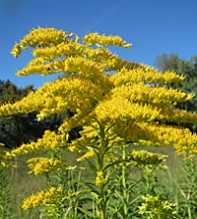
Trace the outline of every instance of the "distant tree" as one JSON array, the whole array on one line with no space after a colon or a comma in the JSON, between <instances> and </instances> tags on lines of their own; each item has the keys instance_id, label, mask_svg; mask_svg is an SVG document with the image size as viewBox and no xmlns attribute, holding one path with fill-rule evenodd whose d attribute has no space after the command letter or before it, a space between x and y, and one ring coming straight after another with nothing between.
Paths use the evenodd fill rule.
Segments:
<instances>
[{"instance_id":1,"label":"distant tree","mask_svg":"<svg viewBox=\"0 0 197 219\"><path fill-rule=\"evenodd\" d=\"M4 144L7 147L11 148L19 145L30 140L34 140L42 135L45 129L48 128L54 129L56 124L59 119L58 119L54 117L53 119L46 121L38 122L36 119L36 113L34 112L32 113L26 114L14 115L2 118L0 118L0 142ZM24 97L29 93L34 90L32 85L22 88L17 87L15 84L8 80L4 81L0 79L0 105L2 105L8 103L13 103L18 100L22 99Z\"/></svg>"},{"instance_id":2,"label":"distant tree","mask_svg":"<svg viewBox=\"0 0 197 219\"><path fill-rule=\"evenodd\" d=\"M189 110L193 111L197 111L197 56L193 56L188 60L181 59L177 54L162 54L156 58L156 66L159 70L164 71L175 71L176 73L184 75L186 78L186 80L179 82L181 83L172 84L172 87L184 90L184 91L191 92L195 95L192 101L190 102L186 102L182 104L179 105L179 107Z\"/></svg>"},{"instance_id":3,"label":"distant tree","mask_svg":"<svg viewBox=\"0 0 197 219\"><path fill-rule=\"evenodd\" d=\"M31 115L14 115L0 119L0 142L4 144L7 147L12 147L22 143L22 142L26 140L30 134L31 127L30 129L30 127L33 120L33 114ZM18 100L22 99L25 96L31 91L33 91L33 86L28 86L24 88L18 88L15 84L8 80L6 81L0 80L0 105L2 105L8 103L13 103ZM29 132L25 134L24 136L24 133L25 130Z\"/></svg>"},{"instance_id":4,"label":"distant tree","mask_svg":"<svg viewBox=\"0 0 197 219\"><path fill-rule=\"evenodd\" d=\"M171 70L178 71L179 67L178 68L180 60L178 56L179 55L173 54L163 54L159 56L156 59L156 65L160 70L164 71Z\"/></svg>"},{"instance_id":5,"label":"distant tree","mask_svg":"<svg viewBox=\"0 0 197 219\"><path fill-rule=\"evenodd\" d=\"M0 104L3 104L9 102L15 102L15 101L20 99L25 96L31 91L33 91L33 86L31 85L24 88L19 88L13 83L9 80L3 81L4 80L0 80Z\"/></svg>"},{"instance_id":6,"label":"distant tree","mask_svg":"<svg viewBox=\"0 0 197 219\"><path fill-rule=\"evenodd\" d=\"M37 138L41 137L46 129L55 130L59 125L61 123L62 117L61 115L54 115L53 117L40 121L36 120L36 111L31 113L18 114L14 115L5 117L0 119L0 143L4 143L5 147L10 148L18 146L22 144L22 143L26 143L32 140L36 140ZM0 105L8 103L13 103L21 99L34 90L32 85L21 88L17 87L15 84L8 80L4 81L0 79ZM76 127L70 131L69 139L73 139L79 136L80 127ZM68 116L72 116L72 112L67 111Z\"/></svg>"}]
</instances>

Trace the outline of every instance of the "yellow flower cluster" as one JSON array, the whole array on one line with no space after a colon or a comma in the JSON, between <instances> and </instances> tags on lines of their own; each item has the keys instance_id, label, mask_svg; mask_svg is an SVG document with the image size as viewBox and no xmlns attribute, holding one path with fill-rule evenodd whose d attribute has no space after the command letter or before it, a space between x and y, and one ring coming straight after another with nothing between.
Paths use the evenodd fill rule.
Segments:
<instances>
[{"instance_id":1,"label":"yellow flower cluster","mask_svg":"<svg viewBox=\"0 0 197 219\"><path fill-rule=\"evenodd\" d=\"M45 205L51 203L56 203L59 197L61 197L63 195L63 191L64 192L62 187L48 187L50 188L46 191L42 191L28 197L24 200L23 201L21 207L24 209L28 209L37 207L41 205Z\"/></svg>"},{"instance_id":2,"label":"yellow flower cluster","mask_svg":"<svg viewBox=\"0 0 197 219\"><path fill-rule=\"evenodd\" d=\"M33 55L39 57L50 58L54 58L60 56L66 55L66 56L70 55L69 56L79 55L83 53L82 52L86 47L83 45L73 41L69 41L71 42L63 42L55 46L42 48L37 48L33 50Z\"/></svg>"},{"instance_id":3,"label":"yellow flower cluster","mask_svg":"<svg viewBox=\"0 0 197 219\"><path fill-rule=\"evenodd\" d=\"M82 131L80 133L82 136L91 138L95 138L97 136L97 132L96 129L98 128L98 124L97 126L96 122L92 123L92 124L88 126L84 126Z\"/></svg>"},{"instance_id":4,"label":"yellow flower cluster","mask_svg":"<svg viewBox=\"0 0 197 219\"><path fill-rule=\"evenodd\" d=\"M47 61L43 58L39 57L34 59L23 68L18 71L17 71L16 75L19 76L26 76L32 74L37 74L48 75L61 72L62 70L63 72L63 61L45 62Z\"/></svg>"},{"instance_id":5,"label":"yellow flower cluster","mask_svg":"<svg viewBox=\"0 0 197 219\"><path fill-rule=\"evenodd\" d=\"M162 155L157 153L154 153L143 150L134 150L130 153L130 157L132 161L135 161L138 166L152 165L157 166L159 165L166 160L167 156L166 155Z\"/></svg>"},{"instance_id":6,"label":"yellow flower cluster","mask_svg":"<svg viewBox=\"0 0 197 219\"><path fill-rule=\"evenodd\" d=\"M0 161L0 169L3 168L7 167L6 166L6 163L4 161Z\"/></svg>"},{"instance_id":7,"label":"yellow flower cluster","mask_svg":"<svg viewBox=\"0 0 197 219\"><path fill-rule=\"evenodd\" d=\"M67 73L66 74L70 73L71 75L75 75L81 77L85 79L91 80L91 81L99 86L101 86L104 92L110 88L111 88L112 84L108 78L104 73L104 68L105 66L99 62L85 58L81 57L68 57L70 58L66 58L64 62L64 68L63 72Z\"/></svg>"},{"instance_id":8,"label":"yellow flower cluster","mask_svg":"<svg viewBox=\"0 0 197 219\"><path fill-rule=\"evenodd\" d=\"M39 175L44 173L48 173L48 172L56 170L58 168L62 167L63 163L63 161L53 158L39 157L35 157L37 158L32 158L27 161L27 164L31 171L29 172L32 173L35 175Z\"/></svg>"},{"instance_id":9,"label":"yellow flower cluster","mask_svg":"<svg viewBox=\"0 0 197 219\"><path fill-rule=\"evenodd\" d=\"M70 42L64 42L52 47L38 48L34 49L33 51L33 55L37 57L43 57L49 59L49 60L56 57L63 56L67 57L70 56L81 56L81 57L94 59L98 61L106 61L104 60L113 57L113 55L108 49L104 48L91 48L87 46L73 41L68 41Z\"/></svg>"},{"instance_id":10,"label":"yellow flower cluster","mask_svg":"<svg viewBox=\"0 0 197 219\"><path fill-rule=\"evenodd\" d=\"M21 54L22 50L22 46L18 43L16 43L13 48L12 47L11 54L15 57L17 57Z\"/></svg>"},{"instance_id":11,"label":"yellow flower cluster","mask_svg":"<svg viewBox=\"0 0 197 219\"><path fill-rule=\"evenodd\" d=\"M130 48L131 46L132 45L121 38L122 37L117 36L103 35L96 33L90 33L84 36L84 42L90 45L97 45L97 44L105 46L113 45L114 46L118 46L126 48Z\"/></svg>"},{"instance_id":12,"label":"yellow flower cluster","mask_svg":"<svg viewBox=\"0 0 197 219\"><path fill-rule=\"evenodd\" d=\"M90 75L95 77L103 74L103 66L98 63L94 61L89 60L82 57L70 57L66 59L65 58L64 67L64 71L67 72L79 73L83 75Z\"/></svg>"},{"instance_id":13,"label":"yellow flower cluster","mask_svg":"<svg viewBox=\"0 0 197 219\"><path fill-rule=\"evenodd\" d=\"M93 83L91 81L76 77L69 77L67 78L60 78L52 82L46 84L34 92L31 93L27 96L21 100L13 104L8 104L0 106L0 116L7 116L20 113L39 112L37 116L40 120L41 119L45 118L53 114L65 112L69 109L75 111L78 109L82 112L92 108L96 103L103 95L103 91L100 86L97 86Z\"/></svg>"},{"instance_id":14,"label":"yellow flower cluster","mask_svg":"<svg viewBox=\"0 0 197 219\"><path fill-rule=\"evenodd\" d=\"M96 174L96 181L95 182L96 186L100 187L106 183L106 176L104 176L104 172L102 171L97 171Z\"/></svg>"},{"instance_id":15,"label":"yellow flower cluster","mask_svg":"<svg viewBox=\"0 0 197 219\"><path fill-rule=\"evenodd\" d=\"M39 104L38 100L40 101L43 99L35 99L34 97L34 93L32 92L30 93L29 93L27 97L23 98L22 100L17 102L13 104L9 103L1 105L0 108L0 116L4 117L7 116L16 114L27 113L35 111L39 109ZM31 100L31 105L30 103Z\"/></svg>"},{"instance_id":16,"label":"yellow flower cluster","mask_svg":"<svg viewBox=\"0 0 197 219\"><path fill-rule=\"evenodd\" d=\"M146 68L146 66L142 64L137 64L139 63L132 62L125 60L121 59L119 56L115 55L112 55L108 57L104 60L103 66L104 64L106 71L112 70L115 71L122 70L120 69L124 68L128 70L131 70L136 68L140 68L142 69Z\"/></svg>"},{"instance_id":17,"label":"yellow flower cluster","mask_svg":"<svg viewBox=\"0 0 197 219\"><path fill-rule=\"evenodd\" d=\"M27 95L26 97L19 101L13 104L10 103L6 104L0 106L0 116L8 116L18 114L28 113L33 112L39 111L45 107L43 106L49 105L49 106L55 103L55 100L50 99L49 98L47 103L47 99L43 99L43 96L42 95L41 97L38 91L35 92L32 92Z\"/></svg>"},{"instance_id":18,"label":"yellow flower cluster","mask_svg":"<svg viewBox=\"0 0 197 219\"><path fill-rule=\"evenodd\" d=\"M87 152L77 159L78 162L81 161L92 158L93 157L96 155L95 151L93 149L89 149Z\"/></svg>"},{"instance_id":19,"label":"yellow flower cluster","mask_svg":"<svg viewBox=\"0 0 197 219\"><path fill-rule=\"evenodd\" d=\"M175 107L164 107L166 108L162 108L160 116L158 118L159 120L166 121L174 121L180 123L185 123L196 124L197 122L197 113L195 112L188 111L174 108Z\"/></svg>"},{"instance_id":20,"label":"yellow flower cluster","mask_svg":"<svg viewBox=\"0 0 197 219\"><path fill-rule=\"evenodd\" d=\"M121 96L127 99L132 102L136 102L147 103L162 106L163 104L166 108L166 105L176 104L178 102L190 101L192 99L192 95L181 91L178 91L174 89L170 89L163 87L152 87L145 85L141 83L137 83L139 84L134 84L131 86L126 85L117 87L112 90L113 95L112 96L113 98Z\"/></svg>"},{"instance_id":21,"label":"yellow flower cluster","mask_svg":"<svg viewBox=\"0 0 197 219\"><path fill-rule=\"evenodd\" d=\"M53 83L48 84L48 87L47 85L40 89L39 94L40 95L45 98L45 102L43 105L43 109L45 109L40 112L49 115L54 112L58 113L66 111L68 109L72 111L79 112L87 111L92 108L95 104L102 96L102 92L101 88L95 85L95 84L88 80L86 80L82 78L68 77L70 78L63 78Z\"/></svg>"},{"instance_id":22,"label":"yellow flower cluster","mask_svg":"<svg viewBox=\"0 0 197 219\"><path fill-rule=\"evenodd\" d=\"M6 146L2 143L0 143L0 166L0 170L10 166L11 165L7 162L5 154L6 154L6 152L3 147L3 150L1 147L2 147Z\"/></svg>"},{"instance_id":23,"label":"yellow flower cluster","mask_svg":"<svg viewBox=\"0 0 197 219\"><path fill-rule=\"evenodd\" d=\"M155 107L150 106L152 105L143 105L139 103L132 103L128 101L128 100L124 98L119 96L119 97L110 98L104 101L104 100L95 108L94 112L97 118L101 121L111 121L115 122L119 119L129 121L127 120L136 121L152 121L158 117L160 113L160 111Z\"/></svg>"},{"instance_id":24,"label":"yellow flower cluster","mask_svg":"<svg viewBox=\"0 0 197 219\"><path fill-rule=\"evenodd\" d=\"M85 56L86 57L93 59L99 62L103 62L104 65L106 63L104 62L108 59L112 58L114 56L108 49L104 48L94 48L86 47L83 51L83 53Z\"/></svg>"},{"instance_id":25,"label":"yellow flower cluster","mask_svg":"<svg viewBox=\"0 0 197 219\"><path fill-rule=\"evenodd\" d=\"M162 84L169 83L173 83L181 81L185 80L184 79L184 77L176 74L176 73L168 71L163 73L159 73L155 70L149 67L145 68L144 66L144 68L136 66L136 67L131 70L129 70L126 68L125 67L121 69L118 73L111 76L110 78L115 86L118 86L128 84L133 84L142 82L149 83L158 83Z\"/></svg>"},{"instance_id":26,"label":"yellow flower cluster","mask_svg":"<svg viewBox=\"0 0 197 219\"><path fill-rule=\"evenodd\" d=\"M186 154L190 153L197 154L197 136L194 132L193 135L189 129L170 126L168 125L161 125L146 123L136 123L138 124L132 126L132 129L127 127L124 132L123 126L122 128L122 135L126 135L126 137L136 141L139 142L143 139L143 144L148 143L148 144L152 143L152 145L170 146L174 146L178 154Z\"/></svg>"},{"instance_id":27,"label":"yellow flower cluster","mask_svg":"<svg viewBox=\"0 0 197 219\"><path fill-rule=\"evenodd\" d=\"M0 171L2 168L6 168L8 165L6 161L5 154L3 153L4 154L0 153ZM1 151L0 150L0 152L1 152Z\"/></svg>"},{"instance_id":28,"label":"yellow flower cluster","mask_svg":"<svg viewBox=\"0 0 197 219\"><path fill-rule=\"evenodd\" d=\"M66 41L67 37L71 34L64 32L64 31L53 28L36 28L31 31L24 37L23 37L19 43L16 43L11 52L12 55L16 57L19 56L22 50L28 47L40 47L51 46L56 45L62 42Z\"/></svg>"},{"instance_id":29,"label":"yellow flower cluster","mask_svg":"<svg viewBox=\"0 0 197 219\"><path fill-rule=\"evenodd\" d=\"M28 144L23 144L19 147L11 151L6 153L6 157L9 158L13 158L13 157L21 155L26 154L33 151L50 150L55 150L53 149L61 147L65 145L65 142L64 135L56 134L56 133L52 131L46 130L42 138L38 139L36 142L26 143Z\"/></svg>"},{"instance_id":30,"label":"yellow flower cluster","mask_svg":"<svg viewBox=\"0 0 197 219\"><path fill-rule=\"evenodd\" d=\"M145 195L147 196L143 196L143 201L139 209L138 213L141 215L147 216L145 217L147 218L169 218L173 219L177 218L176 215L176 205L167 201L161 200L159 196Z\"/></svg>"}]
</instances>

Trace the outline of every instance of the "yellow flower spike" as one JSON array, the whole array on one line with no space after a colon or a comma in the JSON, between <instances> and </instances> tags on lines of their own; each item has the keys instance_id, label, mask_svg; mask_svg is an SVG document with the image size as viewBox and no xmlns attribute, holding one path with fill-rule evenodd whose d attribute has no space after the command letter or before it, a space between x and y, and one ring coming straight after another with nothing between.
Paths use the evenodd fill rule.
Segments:
<instances>
[{"instance_id":1,"label":"yellow flower spike","mask_svg":"<svg viewBox=\"0 0 197 219\"><path fill-rule=\"evenodd\" d=\"M33 51L33 55L37 57L41 57L50 60L59 56L73 56L71 57L78 56L82 56L85 58L89 58L93 60L91 61L97 61L100 63L104 63L106 59L109 59L113 57L114 56L108 49L104 48L91 48L82 44L80 44L72 41L70 42L64 42L52 47L38 48L34 49Z\"/></svg>"},{"instance_id":2,"label":"yellow flower spike","mask_svg":"<svg viewBox=\"0 0 197 219\"><path fill-rule=\"evenodd\" d=\"M14 57L18 57L21 53L22 49L20 44L16 43L13 48L12 47L11 53Z\"/></svg>"},{"instance_id":3,"label":"yellow flower spike","mask_svg":"<svg viewBox=\"0 0 197 219\"><path fill-rule=\"evenodd\" d=\"M24 209L28 209L38 207L38 206L47 204L52 203L56 203L54 202L58 201L58 196L64 195L63 194L63 188L61 187L49 187L48 190L39 192L30 196L23 200L21 207Z\"/></svg>"},{"instance_id":4,"label":"yellow flower spike","mask_svg":"<svg viewBox=\"0 0 197 219\"><path fill-rule=\"evenodd\" d=\"M184 77L176 74L177 73L168 71L163 73L159 73L155 70L149 67L145 68L145 66L137 64L132 70L129 70L126 68L125 67L121 69L118 73L111 76L110 79L114 84L115 86L119 86L129 84L135 84L141 82L156 83L165 84L178 82L184 80Z\"/></svg>"},{"instance_id":5,"label":"yellow flower spike","mask_svg":"<svg viewBox=\"0 0 197 219\"><path fill-rule=\"evenodd\" d=\"M91 149L89 150L83 155L77 159L78 163L80 161L84 161L83 160L91 158L95 156L96 154L94 150Z\"/></svg>"},{"instance_id":6,"label":"yellow flower spike","mask_svg":"<svg viewBox=\"0 0 197 219\"><path fill-rule=\"evenodd\" d=\"M95 76L96 75L102 75L102 71L103 71L102 65L99 66L99 63L84 58L78 57L71 58L73 57L66 59L64 65L65 63L64 71L67 72L78 72L82 74L84 74L91 75L91 74Z\"/></svg>"},{"instance_id":7,"label":"yellow flower spike","mask_svg":"<svg viewBox=\"0 0 197 219\"><path fill-rule=\"evenodd\" d=\"M7 165L5 162L1 161L0 162L0 168L5 168Z\"/></svg>"},{"instance_id":8,"label":"yellow flower spike","mask_svg":"<svg viewBox=\"0 0 197 219\"><path fill-rule=\"evenodd\" d=\"M114 56L108 49L104 48L93 48L95 49L87 47L86 47L83 52L86 56L95 60L102 62L102 63L106 61L106 59L109 59L113 57Z\"/></svg>"},{"instance_id":9,"label":"yellow flower spike","mask_svg":"<svg viewBox=\"0 0 197 219\"><path fill-rule=\"evenodd\" d=\"M166 218L170 218L174 219L177 218L176 213L176 206L175 204L168 201L162 200L161 200L159 196L158 196L147 195L142 197L143 199L143 200L140 207L139 205L139 208L138 213L141 215L146 216L146 218L159 218L157 217Z\"/></svg>"},{"instance_id":10,"label":"yellow flower spike","mask_svg":"<svg viewBox=\"0 0 197 219\"><path fill-rule=\"evenodd\" d=\"M34 47L32 48L39 47L52 46L66 41L68 36L69 36L69 33L64 32L64 31L53 28L36 28L31 31L24 37L23 37L19 43L16 43L12 50L12 53L15 57L19 55L23 49L27 48L28 47Z\"/></svg>"},{"instance_id":11,"label":"yellow flower spike","mask_svg":"<svg viewBox=\"0 0 197 219\"><path fill-rule=\"evenodd\" d=\"M56 149L54 148L59 148L63 146L65 144L64 139L64 135L58 134L57 134L54 132L47 130L46 130L42 138L39 138L36 142L26 143L28 144L23 144L19 147L11 151L12 152L7 152L6 155L7 158L14 158L14 157L29 153L33 151L52 150Z\"/></svg>"},{"instance_id":12,"label":"yellow flower spike","mask_svg":"<svg viewBox=\"0 0 197 219\"><path fill-rule=\"evenodd\" d=\"M81 135L86 137L89 138L94 138L98 135L97 131L94 127L90 126L84 126L82 131L80 133Z\"/></svg>"},{"instance_id":13,"label":"yellow flower spike","mask_svg":"<svg viewBox=\"0 0 197 219\"><path fill-rule=\"evenodd\" d=\"M120 96L124 97L128 99L132 102L140 102L156 104L160 106L163 104L166 106L166 105L170 105L175 103L180 102L188 101L192 99L192 95L181 91L178 91L174 89L168 89L164 87L150 87L143 84L134 84L136 85L128 86L123 86L117 87L112 90L113 94L114 97L118 97Z\"/></svg>"},{"instance_id":14,"label":"yellow flower spike","mask_svg":"<svg viewBox=\"0 0 197 219\"><path fill-rule=\"evenodd\" d=\"M197 113L195 112L191 112L184 110L177 109L173 107L167 108L168 107L161 109L161 115L160 113L159 119L163 121L172 121L184 123L197 124Z\"/></svg>"},{"instance_id":15,"label":"yellow flower spike","mask_svg":"<svg viewBox=\"0 0 197 219\"><path fill-rule=\"evenodd\" d=\"M27 164L30 169L30 173L33 173L34 175L38 175L50 172L56 170L58 168L62 167L63 163L61 160L56 159L52 158L40 157L35 157L37 158L32 158L27 161Z\"/></svg>"},{"instance_id":16,"label":"yellow flower spike","mask_svg":"<svg viewBox=\"0 0 197 219\"><path fill-rule=\"evenodd\" d=\"M19 76L26 76L32 74L37 74L48 75L63 71L63 61L59 61L51 62L52 63L46 62L46 60L45 59L38 57L40 58L36 58L31 62L24 68L18 71L17 71L16 75Z\"/></svg>"},{"instance_id":17,"label":"yellow flower spike","mask_svg":"<svg viewBox=\"0 0 197 219\"><path fill-rule=\"evenodd\" d=\"M165 155L160 154L156 153L149 152L144 150L133 150L130 154L130 159L136 162L136 164L140 166L149 165L153 165L157 166L159 165L167 159L167 156Z\"/></svg>"},{"instance_id":18,"label":"yellow flower spike","mask_svg":"<svg viewBox=\"0 0 197 219\"><path fill-rule=\"evenodd\" d=\"M37 114L37 118L43 119L52 115L56 113L63 113L69 108L75 111L77 107L77 109L82 112L87 111L93 107L98 100L102 98L103 91L100 86L95 84L88 80L83 80L85 79L70 77L72 78L61 78L49 83L47 83L41 88L36 90L36 91L29 94L21 100L13 104L7 104L0 106L0 116L7 116L19 113L27 113L36 111L40 113Z\"/></svg>"},{"instance_id":19,"label":"yellow flower spike","mask_svg":"<svg viewBox=\"0 0 197 219\"><path fill-rule=\"evenodd\" d=\"M63 42L55 46L42 48L37 48L33 50L33 55L39 57L46 57L50 58L53 57L53 58L58 56L67 55L77 55L82 54L82 53L85 48L86 47L78 43L72 41L70 42Z\"/></svg>"},{"instance_id":20,"label":"yellow flower spike","mask_svg":"<svg viewBox=\"0 0 197 219\"><path fill-rule=\"evenodd\" d=\"M114 122L118 119L123 119L135 121L147 121L145 120L151 121L155 119L159 116L160 112L159 109L155 108L150 105L144 105L136 103L130 103L126 98L122 97L112 97L114 98L105 101L103 100L95 109L95 113L97 117L100 121L114 121Z\"/></svg>"},{"instance_id":21,"label":"yellow flower spike","mask_svg":"<svg viewBox=\"0 0 197 219\"><path fill-rule=\"evenodd\" d=\"M140 143L143 139L143 144L141 145L150 145L155 146L159 145L166 146L174 146L178 154L184 154L186 155L189 151L193 153L196 153L197 138L197 134L192 134L189 129L184 128L174 127L166 125L157 125L149 123L142 123L142 122L136 124L130 128L128 127L124 129L122 126L121 132L118 132L118 135L122 135L128 139L136 140L135 141Z\"/></svg>"},{"instance_id":22,"label":"yellow flower spike","mask_svg":"<svg viewBox=\"0 0 197 219\"><path fill-rule=\"evenodd\" d=\"M99 45L110 46L108 45L118 46L126 48L130 48L132 44L128 43L120 37L118 36L103 35L96 33L90 33L84 36L84 42L90 45L101 44Z\"/></svg>"}]
</instances>

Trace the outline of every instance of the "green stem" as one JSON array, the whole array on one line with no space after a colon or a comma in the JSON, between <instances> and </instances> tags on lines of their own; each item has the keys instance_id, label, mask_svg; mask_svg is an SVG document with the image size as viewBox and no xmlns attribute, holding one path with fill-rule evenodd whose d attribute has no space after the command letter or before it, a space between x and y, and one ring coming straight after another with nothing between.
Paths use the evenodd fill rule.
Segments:
<instances>
[{"instance_id":1,"label":"green stem","mask_svg":"<svg viewBox=\"0 0 197 219\"><path fill-rule=\"evenodd\" d=\"M123 192L122 190L123 194L123 199L124 201L123 206L124 218L127 218L128 217L128 213L127 198L128 198L127 193L126 178L126 169L125 162L123 162L122 165L122 184ZM125 160L126 158L126 147L124 143L122 150L122 160Z\"/></svg>"},{"instance_id":2,"label":"green stem","mask_svg":"<svg viewBox=\"0 0 197 219\"><path fill-rule=\"evenodd\" d=\"M191 194L193 189L192 187L194 186L195 182L195 171L194 164L192 160L187 160L185 166L185 168L188 174L188 177L191 183L190 182L189 187L187 193L188 193L187 198L187 207L188 219L192 219L191 203L190 205L190 203L192 198L191 197L192 195Z\"/></svg>"},{"instance_id":3,"label":"green stem","mask_svg":"<svg viewBox=\"0 0 197 219\"><path fill-rule=\"evenodd\" d=\"M191 209L189 205L188 210L188 218L191 219L192 219Z\"/></svg>"},{"instance_id":4,"label":"green stem","mask_svg":"<svg viewBox=\"0 0 197 219\"><path fill-rule=\"evenodd\" d=\"M97 171L102 171L105 178L104 164L104 160L107 144L107 142L105 138L105 134L104 127L100 124L99 123L100 129L100 134L101 142L99 150L98 159L98 167ZM102 219L107 219L106 210L106 200L104 188L105 184L103 184L99 186L100 192L98 199L99 203L98 202L99 218Z\"/></svg>"}]
</instances>

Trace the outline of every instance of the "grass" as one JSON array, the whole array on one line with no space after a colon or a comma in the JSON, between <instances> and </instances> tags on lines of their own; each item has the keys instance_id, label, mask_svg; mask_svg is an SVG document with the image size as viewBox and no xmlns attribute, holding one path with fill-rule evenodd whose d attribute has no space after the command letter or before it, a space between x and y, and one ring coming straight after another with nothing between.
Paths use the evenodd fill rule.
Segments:
<instances>
[{"instance_id":1,"label":"grass","mask_svg":"<svg viewBox=\"0 0 197 219\"><path fill-rule=\"evenodd\" d=\"M30 155L24 157L19 160L15 161L16 168L9 171L10 192L11 196L10 199L9 204L11 207L12 215L12 219L34 219L39 218L39 214L38 210L31 210L25 211L20 208L21 201L27 196L33 193L42 189L46 184L46 179L45 177L35 176L28 174L28 170L25 161L29 156L31 157L31 155ZM169 166L170 172L169 170L170 176L173 176L173 180L177 180L181 178L183 174L181 166L181 160L177 158L176 154L174 152L171 148L150 148L150 151L154 151L165 154L168 154L169 157L167 161L167 165ZM161 173L158 178L161 184L165 185L168 189L173 190L173 184L171 180L167 177L166 173Z\"/></svg>"}]
</instances>

